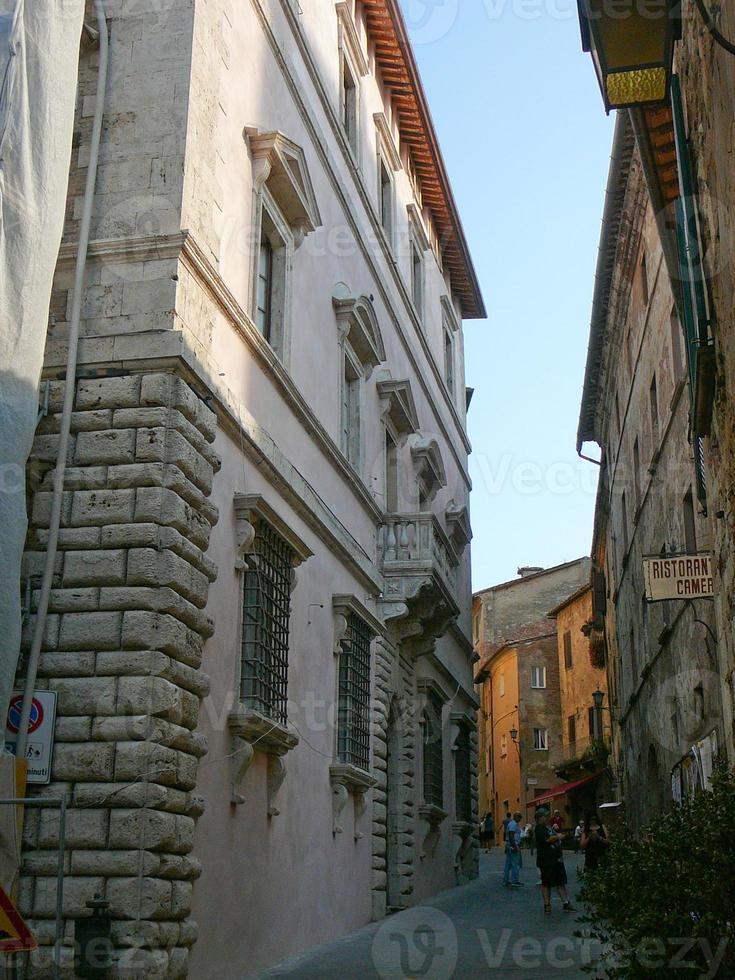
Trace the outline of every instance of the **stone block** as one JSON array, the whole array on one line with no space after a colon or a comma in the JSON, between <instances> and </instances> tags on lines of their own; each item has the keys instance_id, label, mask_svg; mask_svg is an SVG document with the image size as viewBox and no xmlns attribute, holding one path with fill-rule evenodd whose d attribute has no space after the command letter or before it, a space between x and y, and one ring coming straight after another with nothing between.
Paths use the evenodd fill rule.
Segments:
<instances>
[{"instance_id":1,"label":"stone block","mask_svg":"<svg viewBox=\"0 0 735 980\"><path fill-rule=\"evenodd\" d=\"M123 918L164 919L171 917L172 903L172 883L164 880L150 877L126 877L107 880L106 896L117 915Z\"/></svg>"},{"instance_id":2,"label":"stone block","mask_svg":"<svg viewBox=\"0 0 735 980\"><path fill-rule=\"evenodd\" d=\"M134 407L138 405L141 382L140 376L133 375L122 377L112 378L86 379L77 383L76 404L77 409L88 409Z\"/></svg>"},{"instance_id":3,"label":"stone block","mask_svg":"<svg viewBox=\"0 0 735 980\"><path fill-rule=\"evenodd\" d=\"M82 585L90 585L99 586L124 584L126 577L126 551L122 549L107 549L94 552L84 551L67 551L64 557L63 580L65 586Z\"/></svg>"},{"instance_id":4,"label":"stone block","mask_svg":"<svg viewBox=\"0 0 735 980\"><path fill-rule=\"evenodd\" d=\"M193 846L195 821L190 817L148 808L146 809L124 809L112 811L110 815L110 847L138 847L153 851L162 851L178 854L185 854L190 852Z\"/></svg>"},{"instance_id":5,"label":"stone block","mask_svg":"<svg viewBox=\"0 0 735 980\"><path fill-rule=\"evenodd\" d=\"M163 717L192 729L196 726L199 703L197 698L161 677L121 677L118 682L118 699L117 710L121 713L141 714L146 713Z\"/></svg>"},{"instance_id":6,"label":"stone block","mask_svg":"<svg viewBox=\"0 0 735 980\"><path fill-rule=\"evenodd\" d=\"M114 744L99 742L97 743L57 743L54 748L52 774L54 779L88 781L105 780L113 778Z\"/></svg>"},{"instance_id":7,"label":"stone block","mask_svg":"<svg viewBox=\"0 0 735 980\"><path fill-rule=\"evenodd\" d=\"M175 658L182 660L187 665L197 668L201 663L203 641L194 631L189 629L182 623L168 615L145 611L127 611L123 614L122 641L121 646L126 649L139 649L147 647L161 650Z\"/></svg>"},{"instance_id":8,"label":"stone block","mask_svg":"<svg viewBox=\"0 0 735 980\"><path fill-rule=\"evenodd\" d=\"M66 652L47 652L42 655L40 666L40 675L49 678L62 677L91 677L95 672L95 654L90 651L80 651ZM48 686L53 690L53 682Z\"/></svg>"},{"instance_id":9,"label":"stone block","mask_svg":"<svg viewBox=\"0 0 735 980\"><path fill-rule=\"evenodd\" d=\"M65 835L67 846L71 848L107 848L107 834L110 816L109 811L105 809L72 809L67 810ZM44 808L40 810L39 837L39 846L45 848L57 848L59 841L59 811Z\"/></svg>"},{"instance_id":10,"label":"stone block","mask_svg":"<svg viewBox=\"0 0 735 980\"><path fill-rule=\"evenodd\" d=\"M57 717L55 725L55 737L57 741L72 742L88 741L91 737L92 719L89 715L83 716Z\"/></svg>"},{"instance_id":11,"label":"stone block","mask_svg":"<svg viewBox=\"0 0 735 980\"><path fill-rule=\"evenodd\" d=\"M64 715L110 715L115 713L116 708L117 682L114 677L87 677L81 678L52 679L49 683L49 689L57 691L59 712Z\"/></svg>"},{"instance_id":12,"label":"stone block","mask_svg":"<svg viewBox=\"0 0 735 980\"><path fill-rule=\"evenodd\" d=\"M51 591L49 599L49 609L54 612L74 612L93 611L98 609L98 589L93 587L65 589L58 588ZM40 596L40 589L33 592L33 609L37 609Z\"/></svg>"},{"instance_id":13,"label":"stone block","mask_svg":"<svg viewBox=\"0 0 735 980\"><path fill-rule=\"evenodd\" d=\"M64 876L63 909L65 916L78 917L90 914L85 904L98 893L104 893L104 877L80 877ZM56 902L56 878L38 877L35 883L35 892L32 911L34 916L41 918L51 918L55 916Z\"/></svg>"},{"instance_id":14,"label":"stone block","mask_svg":"<svg viewBox=\"0 0 735 980\"><path fill-rule=\"evenodd\" d=\"M77 434L74 461L79 465L118 464L127 463L134 461L135 443L135 430L129 429L108 429L99 431L83 432Z\"/></svg>"},{"instance_id":15,"label":"stone block","mask_svg":"<svg viewBox=\"0 0 735 980\"><path fill-rule=\"evenodd\" d=\"M207 602L209 583L208 578L196 569L187 561L169 550L161 551L154 549L131 549L127 558L127 584L151 586L160 585L172 588L202 609Z\"/></svg>"},{"instance_id":16,"label":"stone block","mask_svg":"<svg viewBox=\"0 0 735 980\"><path fill-rule=\"evenodd\" d=\"M59 647L63 650L115 649L119 647L123 617L122 612L87 612L83 613L65 613L62 618L59 639Z\"/></svg>"},{"instance_id":17,"label":"stone block","mask_svg":"<svg viewBox=\"0 0 735 980\"><path fill-rule=\"evenodd\" d=\"M152 487L150 488L140 488L135 492L136 496L133 519L137 522L152 522L173 527L201 548L206 549L211 529L209 522L182 499L177 493L164 488ZM118 493L131 493L134 491L112 491Z\"/></svg>"},{"instance_id":18,"label":"stone block","mask_svg":"<svg viewBox=\"0 0 735 980\"><path fill-rule=\"evenodd\" d=\"M172 882L172 914L173 918L184 919L190 914L192 901L193 889L193 883L189 881L176 880Z\"/></svg>"},{"instance_id":19,"label":"stone block","mask_svg":"<svg viewBox=\"0 0 735 980\"><path fill-rule=\"evenodd\" d=\"M122 314L130 314L156 312L172 312L176 304L176 293L177 283L169 277L142 282L127 282L123 285L122 302Z\"/></svg>"},{"instance_id":20,"label":"stone block","mask_svg":"<svg viewBox=\"0 0 735 980\"><path fill-rule=\"evenodd\" d=\"M48 528L50 521L52 498L52 491L39 491L34 495L31 518L31 524L43 528ZM62 519L62 523L69 523L70 516L72 509L72 504L73 492L69 491L64 491L62 498L62 507L61 511Z\"/></svg>"},{"instance_id":21,"label":"stone block","mask_svg":"<svg viewBox=\"0 0 735 980\"><path fill-rule=\"evenodd\" d=\"M106 850L74 850L71 855L71 873L81 875L101 875L113 877L125 877L141 873L147 876L155 872L159 863L159 858L144 850Z\"/></svg>"},{"instance_id":22,"label":"stone block","mask_svg":"<svg viewBox=\"0 0 735 980\"><path fill-rule=\"evenodd\" d=\"M75 525L82 526L90 525L101 526L113 523L126 523L134 520L135 504L135 490L129 489L114 489L110 490L75 491L71 512L71 520Z\"/></svg>"}]
</instances>

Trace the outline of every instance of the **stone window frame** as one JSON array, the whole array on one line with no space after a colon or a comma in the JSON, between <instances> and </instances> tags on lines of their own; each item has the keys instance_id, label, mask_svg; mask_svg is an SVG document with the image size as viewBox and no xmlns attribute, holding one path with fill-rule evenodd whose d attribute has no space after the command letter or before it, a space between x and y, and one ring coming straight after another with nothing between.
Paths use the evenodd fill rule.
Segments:
<instances>
[{"instance_id":1,"label":"stone window frame","mask_svg":"<svg viewBox=\"0 0 735 980\"><path fill-rule=\"evenodd\" d=\"M427 809L425 820L432 816L428 810L444 810L444 734L443 711L449 699L446 692L433 678L419 678L417 682L417 690L423 702L419 723L422 731L421 743L421 783L422 801L419 807ZM438 724L439 752L427 755L426 747L429 730ZM432 781L436 781L438 775L439 795L434 797L430 791L427 795L427 785L431 786ZM433 720L429 714L433 709L434 715ZM427 773L427 766L432 768Z\"/></svg>"},{"instance_id":2,"label":"stone window frame","mask_svg":"<svg viewBox=\"0 0 735 980\"><path fill-rule=\"evenodd\" d=\"M245 776L253 761L256 749L267 755L267 816L272 817L279 815L276 798L286 774L283 757L298 744L299 738L286 723L280 722L247 705L239 698L227 717L232 743L230 761L231 803L238 805L245 802L242 790ZM238 636L242 637L243 623L243 606L242 595L245 584L245 573L254 566L255 556L253 552L258 521L262 521L283 538L290 548L292 557L291 588L292 595L296 582L296 570L299 565L313 556L313 552L261 494L236 493L233 498L236 532L236 550L235 571L241 572ZM238 665L235 690L241 691L241 678ZM236 662L240 665L241 661L239 655Z\"/></svg>"},{"instance_id":3,"label":"stone window frame","mask_svg":"<svg viewBox=\"0 0 735 980\"><path fill-rule=\"evenodd\" d=\"M364 769L351 762L339 760L339 713L335 711L335 721L333 743L333 761L329 768L330 782L332 793L332 831L334 836L343 833L341 815L350 795L354 797L354 839L359 840L363 836L358 827L359 820L366 808L365 793L377 783L372 774L372 758L369 759L368 769ZM335 704L338 704L340 685L340 659L344 653L343 645L349 631L349 619L352 615L362 621L372 635L370 643L370 689L368 693L367 707L370 711L374 660L372 646L377 635L385 635L385 625L353 594L335 594L332 598L333 626L333 653L335 657L335 673L334 680Z\"/></svg>"},{"instance_id":4,"label":"stone window frame","mask_svg":"<svg viewBox=\"0 0 735 980\"><path fill-rule=\"evenodd\" d=\"M338 116L346 144L355 162L359 166L361 147L361 131L360 122L361 104L360 79L369 74L369 64L361 43L350 4L343 0L335 5L338 23L338 56L339 60L338 77ZM355 103L354 107L354 142L350 137L349 130L344 126L343 111L343 94L345 73L347 69L353 82Z\"/></svg>"},{"instance_id":5,"label":"stone window frame","mask_svg":"<svg viewBox=\"0 0 735 980\"><path fill-rule=\"evenodd\" d=\"M426 252L430 250L430 244L426 234L420 212L415 204L408 204L407 208L408 230L408 275L409 297L411 305L422 331L425 329L426 315L426 281L427 277L426 258ZM417 258L418 260L418 279L416 278Z\"/></svg>"},{"instance_id":6,"label":"stone window frame","mask_svg":"<svg viewBox=\"0 0 735 980\"><path fill-rule=\"evenodd\" d=\"M461 347L456 340L460 332L460 324L449 297L445 294L441 298L443 350L444 357L443 362L443 378L452 403L456 403L457 392L462 388L460 374L458 367L458 351ZM450 383L447 359L447 338L451 349L451 371L452 383Z\"/></svg>"},{"instance_id":7,"label":"stone window frame","mask_svg":"<svg viewBox=\"0 0 735 980\"><path fill-rule=\"evenodd\" d=\"M454 791L455 820L453 825L453 829L465 836L472 823L472 740L471 733L476 727L475 722L466 714L462 712L453 712L451 716L452 728L451 749L454 762L452 783ZM463 788L460 787L459 777L466 774L467 780ZM461 774L459 768L460 750L463 756ZM460 811L460 803L466 805L467 809Z\"/></svg>"},{"instance_id":8,"label":"stone window frame","mask_svg":"<svg viewBox=\"0 0 735 980\"><path fill-rule=\"evenodd\" d=\"M340 360L340 449L347 461L358 474L362 474L364 442L363 433L365 410L365 384L366 378L362 363L347 340L342 345ZM355 385L354 401L347 390L350 383ZM349 400L350 418L345 420L345 410ZM353 374L354 378L348 378L348 372Z\"/></svg>"},{"instance_id":9,"label":"stone window frame","mask_svg":"<svg viewBox=\"0 0 735 980\"><path fill-rule=\"evenodd\" d=\"M272 228L271 235L279 240L282 253L279 257L278 280L274 285L277 290L278 322L272 324L270 341L263 338L287 369L290 363L291 331L291 298L294 256L306 236L321 225L321 217L303 149L279 131L262 132L256 127L245 127L243 134L251 156L253 185L251 266L248 308L257 330L257 286L264 211Z\"/></svg>"},{"instance_id":10,"label":"stone window frame","mask_svg":"<svg viewBox=\"0 0 735 980\"><path fill-rule=\"evenodd\" d=\"M533 747L534 751L549 751L549 745L548 728L533 727Z\"/></svg>"},{"instance_id":11,"label":"stone window frame","mask_svg":"<svg viewBox=\"0 0 735 980\"><path fill-rule=\"evenodd\" d=\"M404 168L388 121L384 112L377 112L373 115L376 131L376 151L377 171L376 175L377 201L377 210L379 223L391 252L395 249L396 222L397 205L395 179L393 175ZM391 208L390 227L386 230L383 220L383 184L381 174L381 167L385 169L391 184Z\"/></svg>"},{"instance_id":12,"label":"stone window frame","mask_svg":"<svg viewBox=\"0 0 735 980\"><path fill-rule=\"evenodd\" d=\"M259 256L264 226L266 220L271 229L266 235L272 250L271 283L271 312L268 336L258 328L257 292L258 268L255 272L254 280L252 314L256 327L284 365L290 361L291 303L293 260L295 249L295 239L284 217L272 195L264 186L260 192L256 222L255 253Z\"/></svg>"},{"instance_id":13,"label":"stone window frame","mask_svg":"<svg viewBox=\"0 0 735 980\"><path fill-rule=\"evenodd\" d=\"M337 322L339 350L339 376L337 389L339 393L339 445L342 453L361 479L364 472L364 428L367 415L367 383L377 365L385 361L386 355L381 332L372 301L366 296L353 296L346 283L337 283L333 289L332 302ZM347 365L351 368L358 383L356 431L352 434L355 441L352 451L345 443L343 419Z\"/></svg>"}]
</instances>

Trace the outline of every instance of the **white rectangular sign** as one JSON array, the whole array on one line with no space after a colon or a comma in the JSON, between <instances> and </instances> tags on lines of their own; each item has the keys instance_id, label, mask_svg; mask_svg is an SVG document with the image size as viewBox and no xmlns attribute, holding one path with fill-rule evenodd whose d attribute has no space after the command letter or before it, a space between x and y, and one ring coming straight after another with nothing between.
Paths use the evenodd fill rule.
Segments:
<instances>
[{"instance_id":1,"label":"white rectangular sign","mask_svg":"<svg viewBox=\"0 0 735 980\"><path fill-rule=\"evenodd\" d=\"M708 556L692 556L682 555L673 557L647 558L643 560L646 598L650 601L659 601L714 596L714 583L712 558Z\"/></svg>"},{"instance_id":2,"label":"white rectangular sign","mask_svg":"<svg viewBox=\"0 0 735 980\"><path fill-rule=\"evenodd\" d=\"M28 762L27 779L28 784L49 784L51 777L51 763L53 746L57 693L52 691L40 690L34 692L29 724L26 757ZM5 737L5 750L15 755L15 750L23 698L22 692L15 692L11 699L6 720Z\"/></svg>"}]
</instances>

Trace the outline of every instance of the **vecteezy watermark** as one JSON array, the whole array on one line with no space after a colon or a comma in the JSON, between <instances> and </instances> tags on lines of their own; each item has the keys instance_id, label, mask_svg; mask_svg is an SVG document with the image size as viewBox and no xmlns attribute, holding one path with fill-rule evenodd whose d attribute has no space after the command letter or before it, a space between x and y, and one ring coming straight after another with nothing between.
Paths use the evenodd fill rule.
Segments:
<instances>
[{"instance_id":1,"label":"vecteezy watermark","mask_svg":"<svg viewBox=\"0 0 735 980\"><path fill-rule=\"evenodd\" d=\"M459 8L459 0L405 0L402 8L413 46L432 43L446 36L456 22Z\"/></svg>"},{"instance_id":2,"label":"vecteezy watermark","mask_svg":"<svg viewBox=\"0 0 735 980\"><path fill-rule=\"evenodd\" d=\"M429 977L433 980L450 980L454 973L458 960L458 942L456 929L448 915L438 909L420 906L406 911L395 918L389 918L383 923L374 936L371 951L373 965L379 976L385 980L407 977Z\"/></svg>"}]
</instances>

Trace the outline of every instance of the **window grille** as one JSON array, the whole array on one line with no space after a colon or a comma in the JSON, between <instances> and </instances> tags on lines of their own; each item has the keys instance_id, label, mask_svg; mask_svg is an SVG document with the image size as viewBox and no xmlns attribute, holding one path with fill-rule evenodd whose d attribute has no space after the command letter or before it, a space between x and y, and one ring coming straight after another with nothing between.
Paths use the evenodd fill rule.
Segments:
<instances>
[{"instance_id":1,"label":"window grille","mask_svg":"<svg viewBox=\"0 0 735 980\"><path fill-rule=\"evenodd\" d=\"M424 712L423 747L423 794L425 803L441 807L443 803L443 787L442 700L434 691L429 691Z\"/></svg>"},{"instance_id":2,"label":"window grille","mask_svg":"<svg viewBox=\"0 0 735 980\"><path fill-rule=\"evenodd\" d=\"M462 725L455 743L455 785L456 819L467 823L472 822L471 774L470 736L468 730Z\"/></svg>"},{"instance_id":3,"label":"window grille","mask_svg":"<svg viewBox=\"0 0 735 980\"><path fill-rule=\"evenodd\" d=\"M253 548L254 556L253 566L244 575L241 697L248 706L283 724L287 721L287 686L292 550L283 538L267 524L261 521L257 525Z\"/></svg>"},{"instance_id":4,"label":"window grille","mask_svg":"<svg viewBox=\"0 0 735 980\"><path fill-rule=\"evenodd\" d=\"M353 612L347 618L347 632L342 641L342 649L339 660L338 752L339 761L357 766L365 771L369 769L370 720L369 716L370 702L370 646L372 634L368 626Z\"/></svg>"}]
</instances>

